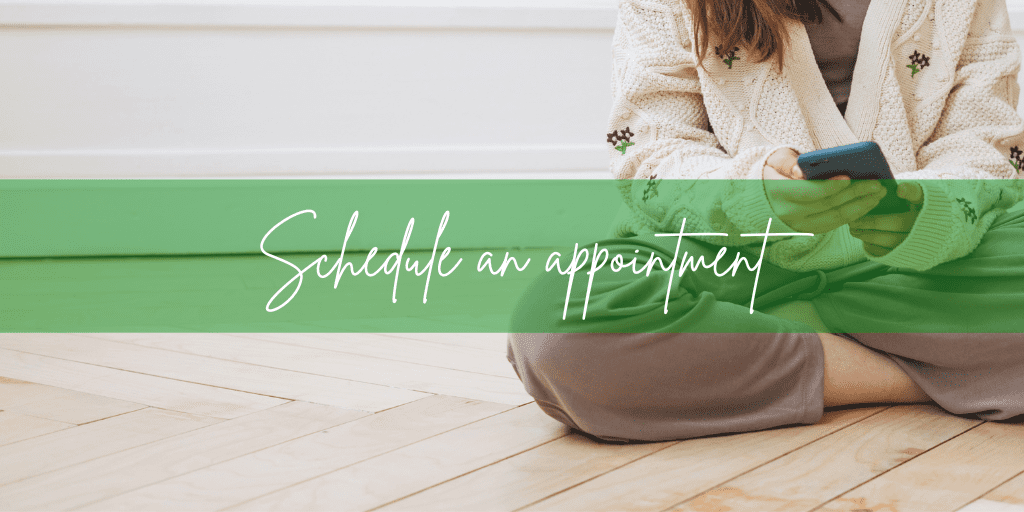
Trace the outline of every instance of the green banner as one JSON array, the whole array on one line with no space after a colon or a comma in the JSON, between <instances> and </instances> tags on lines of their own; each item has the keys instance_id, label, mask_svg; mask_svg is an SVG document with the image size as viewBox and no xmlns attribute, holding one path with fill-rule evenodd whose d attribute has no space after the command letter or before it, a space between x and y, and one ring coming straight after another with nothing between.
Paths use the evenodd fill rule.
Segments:
<instances>
[{"instance_id":1,"label":"green banner","mask_svg":"<svg viewBox=\"0 0 1024 512\"><path fill-rule=\"evenodd\" d=\"M869 260L847 225L825 232L789 231L779 218L798 219L771 209L800 211L815 201L820 183L698 180L578 180L4 180L0 190L0 332L815 332L822 326L796 318L779 318L778 306L796 300L810 302L822 323L832 332L1024 332L1024 218L1013 209L1021 193L1013 181L932 182L921 216L940 209L944 217L917 221L907 239L914 243L936 225L949 229L931 234L956 257L928 269L903 268ZM814 228L817 216L790 221ZM956 255L957 243L971 248L967 255Z\"/></svg>"}]
</instances>

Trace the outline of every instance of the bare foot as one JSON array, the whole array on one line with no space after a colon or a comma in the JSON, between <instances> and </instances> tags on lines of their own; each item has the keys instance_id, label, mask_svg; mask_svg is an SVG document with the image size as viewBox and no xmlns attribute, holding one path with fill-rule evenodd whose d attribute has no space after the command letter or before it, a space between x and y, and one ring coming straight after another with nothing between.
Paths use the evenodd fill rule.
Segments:
<instances>
[{"instance_id":1,"label":"bare foot","mask_svg":"<svg viewBox=\"0 0 1024 512\"><path fill-rule=\"evenodd\" d=\"M818 315L811 302L804 301L791 301L764 310L768 314L801 322L817 330L824 350L824 406L834 406L873 403L910 403L931 402L930 398L921 389L893 360L881 353L845 338L824 332L828 330Z\"/></svg>"},{"instance_id":2,"label":"bare foot","mask_svg":"<svg viewBox=\"0 0 1024 512\"><path fill-rule=\"evenodd\" d=\"M927 394L890 358L859 343L828 333L819 333L824 351L824 403L825 407L845 405L873 403L918 403L931 401Z\"/></svg>"}]
</instances>

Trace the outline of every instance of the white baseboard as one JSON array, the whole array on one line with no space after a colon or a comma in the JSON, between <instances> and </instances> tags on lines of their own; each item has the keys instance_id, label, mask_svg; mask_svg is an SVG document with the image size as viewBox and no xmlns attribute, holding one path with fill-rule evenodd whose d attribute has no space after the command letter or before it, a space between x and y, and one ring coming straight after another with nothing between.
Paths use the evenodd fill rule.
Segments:
<instances>
[{"instance_id":1,"label":"white baseboard","mask_svg":"<svg viewBox=\"0 0 1024 512\"><path fill-rule=\"evenodd\" d=\"M110 182L16 181L0 188L0 208L5 213L0 228L0 259L11 258L154 255L261 254L261 241L272 227L297 212L313 209L318 215L306 216L277 232L267 246L275 253L337 254L343 246L355 253L377 247L386 253L403 245L403 232L410 220L415 218L415 235L408 240L408 250L431 250L443 212L452 212L446 244L456 249L496 249L516 247L573 247L572 243L587 244L606 238L622 200L614 181L581 187L581 180L547 181L514 181L476 185L437 183L424 188L414 181L377 180L357 185L348 179L290 180L279 181L221 180L198 182L191 180L139 180ZM360 211L358 232L348 243L344 237L350 217ZM471 195L449 196L460 191L473 191Z\"/></svg>"},{"instance_id":2,"label":"white baseboard","mask_svg":"<svg viewBox=\"0 0 1024 512\"><path fill-rule=\"evenodd\" d=\"M543 178L560 177L609 177L606 147L594 145L422 147L388 147L372 148L200 150L81 151L0 151L0 177L9 179L45 177L82 179L123 178L217 178L316 177L385 177L451 177L456 178L514 176Z\"/></svg>"}]
</instances>

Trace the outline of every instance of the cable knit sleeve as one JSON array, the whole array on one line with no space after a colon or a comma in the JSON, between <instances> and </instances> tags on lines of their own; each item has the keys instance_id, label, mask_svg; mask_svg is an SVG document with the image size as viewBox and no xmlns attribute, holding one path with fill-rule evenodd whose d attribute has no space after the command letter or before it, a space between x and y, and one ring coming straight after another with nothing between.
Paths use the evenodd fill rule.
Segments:
<instances>
[{"instance_id":1,"label":"cable knit sleeve","mask_svg":"<svg viewBox=\"0 0 1024 512\"><path fill-rule=\"evenodd\" d=\"M919 171L900 174L898 180L912 180L922 185L925 194L923 208L906 241L885 256L870 258L895 267L925 271L939 264L965 256L976 248L984 234L1000 214L1021 200L1023 182L1016 178L1024 160L1024 123L1017 112L1019 89L1017 77L1022 55L1010 28L1005 0L983 0L978 3L959 57L950 59L956 68L948 70L951 88L934 131L917 153ZM956 33L965 34L964 30L941 31L946 47L956 47Z\"/></svg>"},{"instance_id":2,"label":"cable knit sleeve","mask_svg":"<svg viewBox=\"0 0 1024 512\"><path fill-rule=\"evenodd\" d=\"M621 0L614 40L613 112L610 118L608 140L613 176L618 179L626 203L631 211L629 227L617 233L676 232L685 217L688 232L758 233L764 231L769 217L773 217L772 232L793 231L774 215L761 184L762 169L768 155L781 146L761 146L744 149L733 155L726 153L710 127L707 108L727 108L720 98L704 98L689 33L690 17L680 0ZM658 195L650 192L665 180L674 179L758 180L754 183L723 182L700 189L712 194L696 193L679 185L661 186ZM760 243L758 238L731 236L708 240L720 245L738 245Z\"/></svg>"}]
</instances>

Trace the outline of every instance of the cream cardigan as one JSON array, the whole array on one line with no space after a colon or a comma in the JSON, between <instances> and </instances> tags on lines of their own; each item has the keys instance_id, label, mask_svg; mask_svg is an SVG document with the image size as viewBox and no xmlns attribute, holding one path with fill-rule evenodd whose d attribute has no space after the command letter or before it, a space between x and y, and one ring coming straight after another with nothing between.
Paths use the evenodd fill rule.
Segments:
<instances>
[{"instance_id":1,"label":"cream cardigan","mask_svg":"<svg viewBox=\"0 0 1024 512\"><path fill-rule=\"evenodd\" d=\"M1005 0L873 0L867 12L845 118L838 111L816 64L803 23L790 22L785 67L780 73L772 62L754 63L743 50L716 54L713 39L703 68L696 67L689 13L682 0L621 0L614 42L613 108L608 139L613 175L618 178L630 213L615 233L677 232L684 216L688 232L762 233L770 216L774 232L794 232L774 215L762 187L723 187L721 194L696 200L677 200L665 194L643 199L648 179L760 179L766 156L782 146L803 152L868 140L879 143L897 180L920 180L926 194L923 209L906 241L882 258L869 257L846 226L816 237L793 237L772 243L765 257L773 263L797 271L835 268L870 259L909 270L924 270L971 253L996 217L1023 197L1022 181L980 181L1016 177L1024 161L1024 123L1016 111L1019 89L1016 79L1022 56L1010 28ZM757 238L735 239L725 245L758 242Z\"/></svg>"}]
</instances>

